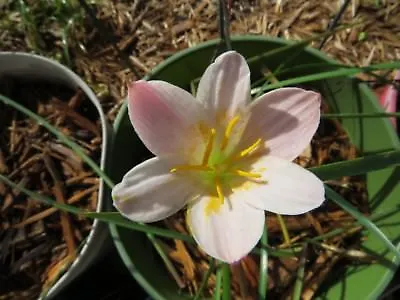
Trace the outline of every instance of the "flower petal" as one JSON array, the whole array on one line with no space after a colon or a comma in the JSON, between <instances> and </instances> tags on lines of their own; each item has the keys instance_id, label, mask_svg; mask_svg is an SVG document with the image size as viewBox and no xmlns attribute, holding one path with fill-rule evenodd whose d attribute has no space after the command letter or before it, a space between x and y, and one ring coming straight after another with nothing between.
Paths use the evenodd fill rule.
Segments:
<instances>
[{"instance_id":1,"label":"flower petal","mask_svg":"<svg viewBox=\"0 0 400 300\"><path fill-rule=\"evenodd\" d=\"M229 199L225 199L224 203L219 208L214 207L215 211L210 211L210 201L218 201L218 199L207 197L203 197L190 206L187 213L187 222L193 236L199 245L205 252L213 257L228 263L232 263L239 260L250 252L258 242L262 234L265 219L265 215L264 211L251 207L238 197L231 195Z\"/></svg>"},{"instance_id":2,"label":"flower petal","mask_svg":"<svg viewBox=\"0 0 400 300\"><path fill-rule=\"evenodd\" d=\"M112 196L114 201L114 205L123 215L132 220L138 222L154 222L165 218L173 214L183 208L188 199L193 195L195 189L190 182L169 172L171 167L158 158L151 158L130 170L123 178L121 182L114 187L112 191Z\"/></svg>"},{"instance_id":3,"label":"flower petal","mask_svg":"<svg viewBox=\"0 0 400 300\"><path fill-rule=\"evenodd\" d=\"M250 100L250 70L244 58L238 52L230 51L222 54L207 68L201 79L198 87L197 98L209 109L209 113L215 117L218 123L223 120L231 120L238 111L246 106Z\"/></svg>"},{"instance_id":4,"label":"flower petal","mask_svg":"<svg viewBox=\"0 0 400 300\"><path fill-rule=\"evenodd\" d=\"M243 135L240 147L244 148L252 144L256 140L261 138L265 141L265 145L270 155L280 157L288 160L292 160L302 153L310 142L318 127L320 118L320 95L314 92L305 90L298 88L281 88L265 94L254 101L251 105L251 116L246 129Z\"/></svg>"},{"instance_id":5,"label":"flower petal","mask_svg":"<svg viewBox=\"0 0 400 300\"><path fill-rule=\"evenodd\" d=\"M296 164L276 157L268 156L263 156L256 161L252 166L251 172L263 174L261 179L267 183L247 183L243 186L236 188L235 192L249 204L257 208L280 214L295 215L307 212L320 206L323 202L325 193L322 181L312 173Z\"/></svg>"},{"instance_id":6,"label":"flower petal","mask_svg":"<svg viewBox=\"0 0 400 300\"><path fill-rule=\"evenodd\" d=\"M202 142L201 134L196 125L202 121L205 115L205 111L203 105L190 94L184 90L180 88L163 81L151 81L147 82L142 80L132 83L129 88L128 95L129 102L128 104L129 116L135 130L140 138L149 150L154 154L158 156L179 155L184 150L191 151Z\"/></svg>"}]
</instances>

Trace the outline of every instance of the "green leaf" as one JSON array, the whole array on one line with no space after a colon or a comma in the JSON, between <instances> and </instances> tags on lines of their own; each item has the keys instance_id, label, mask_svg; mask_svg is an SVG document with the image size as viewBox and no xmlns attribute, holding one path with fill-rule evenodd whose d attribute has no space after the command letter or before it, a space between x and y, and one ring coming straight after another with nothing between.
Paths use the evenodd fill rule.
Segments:
<instances>
[{"instance_id":1,"label":"green leaf","mask_svg":"<svg viewBox=\"0 0 400 300\"><path fill-rule=\"evenodd\" d=\"M303 248L303 251L300 260L295 283L294 288L292 299L293 300L300 300L302 295L303 286L304 280L305 267L307 259L307 244L305 244Z\"/></svg>"},{"instance_id":2,"label":"green leaf","mask_svg":"<svg viewBox=\"0 0 400 300\"><path fill-rule=\"evenodd\" d=\"M400 117L400 113L390 113L380 112L378 113L340 113L322 114L321 117L323 119L331 119L333 118L338 119L357 118L373 118L392 117L398 118Z\"/></svg>"},{"instance_id":3,"label":"green leaf","mask_svg":"<svg viewBox=\"0 0 400 300\"><path fill-rule=\"evenodd\" d=\"M280 81L276 83L261 87L261 91L265 92L273 89L291 85L296 85L302 83L321 80L325 79L356 75L357 74L363 72L367 72L379 70L393 69L400 68L400 61L398 62L384 63L372 65L371 66L363 67L358 68L358 67L339 69L340 70L329 71L323 72L316 74L307 75Z\"/></svg>"},{"instance_id":4,"label":"green leaf","mask_svg":"<svg viewBox=\"0 0 400 300\"><path fill-rule=\"evenodd\" d=\"M268 239L268 229L266 225L264 227L263 234L260 241L261 246L260 253L259 279L258 286L258 298L259 300L263 300L267 298L268 276L268 252L266 248L267 247Z\"/></svg>"},{"instance_id":5,"label":"green leaf","mask_svg":"<svg viewBox=\"0 0 400 300\"><path fill-rule=\"evenodd\" d=\"M376 235L386 246L390 250L395 253L396 257L400 258L400 251L396 248L385 234L370 220L366 217L340 195L330 188L329 186L325 185L326 196L337 204L351 215L362 225L372 233Z\"/></svg>"},{"instance_id":6,"label":"green leaf","mask_svg":"<svg viewBox=\"0 0 400 300\"><path fill-rule=\"evenodd\" d=\"M46 204L67 212L84 216L92 219L96 219L104 222L116 224L116 225L130 229L143 232L161 236L176 239L183 240L187 242L194 243L194 241L192 237L181 233L157 227L133 222L125 218L116 212L106 212L100 213L92 212L88 212L84 210L70 205L57 203L57 202L50 198L41 194L31 191L16 183L10 180L4 175L0 174L0 181L4 182L13 188L18 190L35 200L42 202Z\"/></svg>"},{"instance_id":7,"label":"green leaf","mask_svg":"<svg viewBox=\"0 0 400 300\"><path fill-rule=\"evenodd\" d=\"M329 164L318 167L309 168L310 171L317 175L320 179L325 180L339 178L343 176L352 176L366 173L382 169L396 165L400 163L400 150L396 150L392 151L389 151L357 158L353 160L334 163Z\"/></svg>"},{"instance_id":8,"label":"green leaf","mask_svg":"<svg viewBox=\"0 0 400 300\"><path fill-rule=\"evenodd\" d=\"M114 185L112 181L90 157L86 155L83 149L69 138L52 125L45 119L16 102L0 94L0 100L6 105L8 105L36 121L40 125L44 127L52 133L62 142L69 147L85 162L98 174L111 189Z\"/></svg>"},{"instance_id":9,"label":"green leaf","mask_svg":"<svg viewBox=\"0 0 400 300\"><path fill-rule=\"evenodd\" d=\"M165 251L163 247L161 242L151 234L147 233L146 235L152 244L164 263L165 266L169 273L174 279L178 284L179 287L185 286L181 279L175 267L175 266L169 257L169 256Z\"/></svg>"},{"instance_id":10,"label":"green leaf","mask_svg":"<svg viewBox=\"0 0 400 300\"><path fill-rule=\"evenodd\" d=\"M359 23L350 24L342 25L337 27L333 30L322 33L311 37L307 39L284 46L266 52L259 55L248 58L247 61L249 65L256 64L260 64L260 61L266 61L276 55L281 54L286 52L291 55L295 52L303 50L312 42L331 35L336 32L359 25Z\"/></svg>"},{"instance_id":11,"label":"green leaf","mask_svg":"<svg viewBox=\"0 0 400 300\"><path fill-rule=\"evenodd\" d=\"M253 248L252 253L259 255L261 255L261 251L264 249L268 251L268 256L277 257L290 257L297 256L302 251L302 247L294 246L287 248L281 248L283 249L278 248L274 248L267 245L266 247L257 248Z\"/></svg>"},{"instance_id":12,"label":"green leaf","mask_svg":"<svg viewBox=\"0 0 400 300\"><path fill-rule=\"evenodd\" d=\"M215 268L215 260L216 259L212 258L210 259L209 268L204 276L200 286L193 300L199 300L202 295L204 290L211 275L214 272Z\"/></svg>"}]
</instances>

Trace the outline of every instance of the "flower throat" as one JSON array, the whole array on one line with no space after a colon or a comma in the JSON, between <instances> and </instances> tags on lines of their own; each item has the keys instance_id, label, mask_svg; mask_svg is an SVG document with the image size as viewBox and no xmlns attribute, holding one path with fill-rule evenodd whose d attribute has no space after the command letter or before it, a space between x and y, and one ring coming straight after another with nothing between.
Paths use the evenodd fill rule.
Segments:
<instances>
[{"instance_id":1,"label":"flower throat","mask_svg":"<svg viewBox=\"0 0 400 300\"><path fill-rule=\"evenodd\" d=\"M260 173L245 171L237 167L240 162L247 158L260 148L263 140L260 138L246 148L238 152L234 151L230 154L225 153L231 140L235 128L240 120L240 116L238 114L229 121L221 138L217 141L217 131L215 127L208 130L207 141L201 164L195 165L180 165L176 166L170 170L171 173L186 172L197 172L201 178L217 197L220 205L224 203L223 185L228 185L235 178L240 177L255 180L261 177ZM267 183L263 181L259 182L257 183Z\"/></svg>"}]
</instances>

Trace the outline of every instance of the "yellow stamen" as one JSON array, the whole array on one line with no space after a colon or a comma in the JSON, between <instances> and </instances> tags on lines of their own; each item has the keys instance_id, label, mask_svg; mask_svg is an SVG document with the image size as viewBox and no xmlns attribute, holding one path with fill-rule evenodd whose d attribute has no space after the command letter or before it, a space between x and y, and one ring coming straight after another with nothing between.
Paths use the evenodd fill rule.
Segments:
<instances>
[{"instance_id":1,"label":"yellow stamen","mask_svg":"<svg viewBox=\"0 0 400 300\"><path fill-rule=\"evenodd\" d=\"M219 201L220 201L220 204L223 204L224 202L224 197L221 184L218 178L216 178L215 181L216 189Z\"/></svg>"},{"instance_id":2,"label":"yellow stamen","mask_svg":"<svg viewBox=\"0 0 400 300\"><path fill-rule=\"evenodd\" d=\"M257 173L248 172L240 170L236 170L233 172L237 175L244 177L256 178L260 178L261 176L261 174Z\"/></svg>"},{"instance_id":3,"label":"yellow stamen","mask_svg":"<svg viewBox=\"0 0 400 300\"><path fill-rule=\"evenodd\" d=\"M202 165L204 166L208 164L208 161L212 151L215 138L216 132L216 131L213 127L210 131L210 136L209 134L208 142L203 158Z\"/></svg>"},{"instance_id":4,"label":"yellow stamen","mask_svg":"<svg viewBox=\"0 0 400 300\"><path fill-rule=\"evenodd\" d=\"M170 173L174 173L178 171L210 171L212 170L210 167L202 165L181 165L175 167L170 170Z\"/></svg>"},{"instance_id":5,"label":"yellow stamen","mask_svg":"<svg viewBox=\"0 0 400 300\"><path fill-rule=\"evenodd\" d=\"M228 143L230 137L234 128L240 119L240 117L241 116L237 115L235 117L230 120L226 128L223 139L221 145L221 150L224 150L226 147Z\"/></svg>"},{"instance_id":6,"label":"yellow stamen","mask_svg":"<svg viewBox=\"0 0 400 300\"><path fill-rule=\"evenodd\" d=\"M240 152L240 157L243 157L251 153L259 147L262 141L262 139L260 138L258 139L251 145L247 148L245 149Z\"/></svg>"}]
</instances>

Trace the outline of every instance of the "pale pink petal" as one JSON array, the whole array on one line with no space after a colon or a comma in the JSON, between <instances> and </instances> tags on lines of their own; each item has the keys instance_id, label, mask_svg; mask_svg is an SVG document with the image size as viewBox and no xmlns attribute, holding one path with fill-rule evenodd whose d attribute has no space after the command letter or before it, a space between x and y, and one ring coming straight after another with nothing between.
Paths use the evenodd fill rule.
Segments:
<instances>
[{"instance_id":1,"label":"pale pink petal","mask_svg":"<svg viewBox=\"0 0 400 300\"><path fill-rule=\"evenodd\" d=\"M206 70L202 77L198 87L197 98L204 103L209 110L210 115L212 115L218 123L225 120L229 121L232 118L250 102L250 70L244 58L238 52L230 51L219 56Z\"/></svg>"},{"instance_id":2,"label":"pale pink petal","mask_svg":"<svg viewBox=\"0 0 400 300\"><path fill-rule=\"evenodd\" d=\"M121 182L114 187L112 191L112 195L115 207L125 216L130 219L137 222L154 222L166 218L181 209L194 194L195 190L192 184L184 178L171 174L170 171L171 167L158 158L152 158L131 169L124 177Z\"/></svg>"},{"instance_id":3,"label":"pale pink petal","mask_svg":"<svg viewBox=\"0 0 400 300\"><path fill-rule=\"evenodd\" d=\"M265 145L270 155L280 157L288 160L292 160L302 153L310 142L318 127L320 119L320 95L314 92L305 90L298 88L281 88L268 93L255 100L251 105L251 116L246 129L243 135L239 148L246 148L259 138L263 139Z\"/></svg>"},{"instance_id":4,"label":"pale pink petal","mask_svg":"<svg viewBox=\"0 0 400 300\"><path fill-rule=\"evenodd\" d=\"M210 199L210 197L202 197L189 206L187 214L187 224L194 238L199 245L206 253L215 258L228 263L236 262L249 253L257 243L262 235L265 219L264 211L252 207L246 204L244 200L231 194L217 210L213 211L207 208L210 201L218 201L218 199Z\"/></svg>"},{"instance_id":5,"label":"pale pink petal","mask_svg":"<svg viewBox=\"0 0 400 300\"><path fill-rule=\"evenodd\" d=\"M203 105L190 94L184 90L180 88L163 81L137 81L130 85L128 93L128 104L129 116L135 130L140 138L149 150L157 156L180 155L184 158L185 154L181 151L194 152L202 142L202 138L197 126L205 117L205 111Z\"/></svg>"},{"instance_id":6,"label":"pale pink petal","mask_svg":"<svg viewBox=\"0 0 400 300\"><path fill-rule=\"evenodd\" d=\"M256 180L266 181L258 183L247 181L248 182L234 188L234 192L238 198L244 199L248 204L257 208L280 214L293 215L302 214L318 207L322 204L325 198L324 186L321 180L312 173L296 164L280 158L269 156L263 156L256 161L252 166L250 172L262 174L262 178Z\"/></svg>"}]
</instances>

